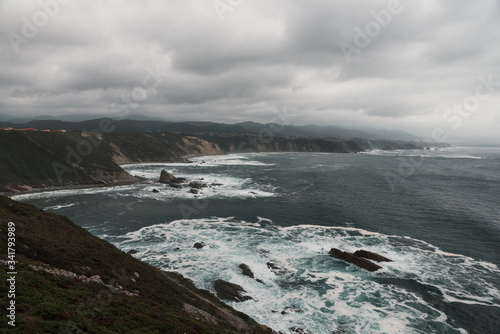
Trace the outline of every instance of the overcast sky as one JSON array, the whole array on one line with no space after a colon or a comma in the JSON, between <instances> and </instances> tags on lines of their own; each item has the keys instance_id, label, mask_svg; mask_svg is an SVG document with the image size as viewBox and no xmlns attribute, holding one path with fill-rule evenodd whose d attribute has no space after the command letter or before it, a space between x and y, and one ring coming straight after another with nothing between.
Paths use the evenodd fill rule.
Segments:
<instances>
[{"instance_id":1,"label":"overcast sky","mask_svg":"<svg viewBox=\"0 0 500 334\"><path fill-rule=\"evenodd\" d=\"M440 128L449 136L469 136L498 137L500 121L500 4L498 0L341 1L239 0L204 1L174 0L101 0L97 1L59 0L0 0L0 114L24 116L88 113L123 117L129 114L140 114L172 120L203 120L232 123L242 121L270 122L276 120L275 112L285 108L289 124L328 124L355 128L366 126L406 130L429 138L434 129Z\"/></svg>"}]
</instances>

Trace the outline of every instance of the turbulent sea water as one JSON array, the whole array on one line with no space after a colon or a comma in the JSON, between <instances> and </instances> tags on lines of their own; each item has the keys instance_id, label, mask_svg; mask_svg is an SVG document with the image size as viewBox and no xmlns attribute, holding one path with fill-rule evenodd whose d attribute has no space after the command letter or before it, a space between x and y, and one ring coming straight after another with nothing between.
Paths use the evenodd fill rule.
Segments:
<instances>
[{"instance_id":1,"label":"turbulent sea water","mask_svg":"<svg viewBox=\"0 0 500 334\"><path fill-rule=\"evenodd\" d=\"M124 165L130 173L148 178L151 182L124 187L60 191L21 195L13 198L69 217L75 222L126 251L133 249L140 251L134 256L163 269L179 272L193 280L197 286L214 292L213 282L219 278L241 285L255 300L229 304L260 322L284 333L292 333L290 327L303 328L312 333L483 333L500 333L500 148L452 148L428 151L373 151L366 154L328 154L312 153L248 154L192 158L193 163ZM394 261L382 264L383 269L372 273L348 264L326 254L333 247L352 252L363 249L379 253ZM156 183L162 168L177 176L208 184L219 183L223 185L205 188L196 196L188 192L188 188L176 189ZM246 263L264 284L243 275L237 266ZM267 267L268 261L282 269L276 274ZM195 242L204 242L206 246L199 250L192 247Z\"/></svg>"}]
</instances>

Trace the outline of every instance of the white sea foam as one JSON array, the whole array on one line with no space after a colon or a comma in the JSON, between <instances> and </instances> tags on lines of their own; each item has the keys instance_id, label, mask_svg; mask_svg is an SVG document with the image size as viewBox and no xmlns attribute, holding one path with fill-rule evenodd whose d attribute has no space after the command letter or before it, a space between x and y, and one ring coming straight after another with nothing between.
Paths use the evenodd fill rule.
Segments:
<instances>
[{"instance_id":1,"label":"white sea foam","mask_svg":"<svg viewBox=\"0 0 500 334\"><path fill-rule=\"evenodd\" d=\"M191 158L190 160L196 165L204 167L229 166L235 166L239 165L244 166L272 166L275 164L270 164L259 161L252 160L248 159L252 156L240 154L231 154L229 155L224 155L206 156Z\"/></svg>"},{"instance_id":2,"label":"white sea foam","mask_svg":"<svg viewBox=\"0 0 500 334\"><path fill-rule=\"evenodd\" d=\"M424 322L440 323L440 328L452 329L445 314L427 302L415 291L406 289L405 285L378 283L380 279L418 282L424 286L432 286L442 291L443 302L500 306L500 292L490 280L499 274L498 268L490 263L486 265L465 256L444 253L436 247L415 239L390 236L353 228L314 226L281 227L273 225L271 220L261 217L254 222L215 217L210 219L182 220L146 227L116 238L115 243L124 250L139 249L138 257L164 269L177 271L194 280L199 287L213 291L213 283L218 277L241 285L255 300L242 303L230 303L233 307L252 316L258 321L284 333L290 333L290 327L303 327L314 333L323 333L342 328L358 333L414 333L414 326ZM384 269L374 273L370 273L331 257L326 254L333 247L353 252L361 248L382 254L395 261L382 264ZM237 266L244 262L265 285L243 275ZM268 268L266 262L272 262L280 268L279 276ZM290 306L296 306L301 312L280 313ZM203 242L207 245L201 250L193 249L194 242Z\"/></svg>"},{"instance_id":3,"label":"white sea foam","mask_svg":"<svg viewBox=\"0 0 500 334\"><path fill-rule=\"evenodd\" d=\"M132 186L128 186L106 187L86 188L82 189L69 189L49 191L45 191L30 193L16 195L12 196L12 199L26 201L31 199L48 198L66 197L83 194L95 194L110 193L124 191L131 189Z\"/></svg>"},{"instance_id":4,"label":"white sea foam","mask_svg":"<svg viewBox=\"0 0 500 334\"><path fill-rule=\"evenodd\" d=\"M13 196L13 199L24 201L36 199L61 198L82 195L105 194L109 195L115 198L124 197L133 197L139 199L151 199L163 201L177 199L192 199L194 195L190 191L189 182L194 181L208 185L198 191L197 198L253 198L272 197L276 196L276 187L268 183L263 184L255 182L249 178L242 178L210 173L205 174L194 171L175 174L178 177L185 177L187 180L183 185L182 189L173 188L169 185L156 182L161 171L152 171L139 169L137 175L144 175L151 178L149 182L117 187L104 187L81 189L70 189L23 194ZM55 210L66 207L67 206L56 206L45 208ZM155 189L160 191L157 193L152 191ZM148 164L145 168L151 168Z\"/></svg>"},{"instance_id":5,"label":"white sea foam","mask_svg":"<svg viewBox=\"0 0 500 334\"><path fill-rule=\"evenodd\" d=\"M389 151L381 150L373 150L364 152L360 152L360 154L369 155L383 156L398 157L407 157L430 158L435 158L458 159L472 159L479 160L486 159L485 157L477 156L464 153L460 151L450 150L445 150L443 149L438 151L408 150L393 150Z\"/></svg>"},{"instance_id":6,"label":"white sea foam","mask_svg":"<svg viewBox=\"0 0 500 334\"><path fill-rule=\"evenodd\" d=\"M62 205L58 205L52 206L45 208L45 210L58 210L58 209L71 207L75 205L75 203L69 203L71 204Z\"/></svg>"}]
</instances>

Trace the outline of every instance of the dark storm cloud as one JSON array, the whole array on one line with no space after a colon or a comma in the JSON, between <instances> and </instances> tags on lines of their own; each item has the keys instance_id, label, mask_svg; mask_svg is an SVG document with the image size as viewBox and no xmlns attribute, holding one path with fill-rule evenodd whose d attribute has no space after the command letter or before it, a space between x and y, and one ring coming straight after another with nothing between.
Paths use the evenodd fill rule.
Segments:
<instances>
[{"instance_id":1,"label":"dark storm cloud","mask_svg":"<svg viewBox=\"0 0 500 334\"><path fill-rule=\"evenodd\" d=\"M162 117L170 120L195 119L231 122L251 120L265 122L273 120L273 109L287 107L290 122L296 124L314 123L350 126L377 126L404 129L428 136L436 126L446 127L451 135L480 133L494 136L497 131L493 124L498 124L499 84L488 98L481 100L474 112L468 113L458 129L449 129L450 108L475 93L480 78L492 75L494 82L500 82L500 12L498 2L492 0L470 1L323 1L207 1L127 1L113 0L80 2L67 0L16 1L4 0L0 2L0 30L3 37L0 44L0 114L23 115L82 113L113 114L117 104L131 113ZM214 5L222 3L230 9L219 13ZM351 52L347 54L342 45L349 45Z\"/></svg>"}]
</instances>

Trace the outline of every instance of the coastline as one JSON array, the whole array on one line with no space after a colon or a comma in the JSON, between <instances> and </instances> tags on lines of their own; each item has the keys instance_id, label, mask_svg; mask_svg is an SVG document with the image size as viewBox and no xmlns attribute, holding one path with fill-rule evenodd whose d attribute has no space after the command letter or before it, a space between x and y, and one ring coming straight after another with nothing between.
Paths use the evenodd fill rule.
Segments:
<instances>
[{"instance_id":1,"label":"coastline","mask_svg":"<svg viewBox=\"0 0 500 334\"><path fill-rule=\"evenodd\" d=\"M30 190L20 190L8 192L0 192L0 195L5 196L10 198L14 196L33 193L37 193L50 192L64 190L83 189L102 188L122 186L126 185L130 185L142 182L147 179L137 176L133 177L128 179L122 180L117 180L103 184L102 183L96 184L81 184L58 186L50 186L37 188L33 188Z\"/></svg>"},{"instance_id":2,"label":"coastline","mask_svg":"<svg viewBox=\"0 0 500 334\"><path fill-rule=\"evenodd\" d=\"M134 184L146 181L148 179L138 176L131 175L131 178L121 180L119 179L106 183L86 184L80 184L57 186L52 186L33 188L28 185L17 185L18 187L31 188L31 190L21 190L17 189L9 192L0 192L0 195L5 196L10 198L14 196L26 194L48 192L63 190L84 189L114 187ZM198 155L194 154L186 155L172 161L132 161L122 162L114 161L118 166L122 166L138 164L159 163L157 164L186 163L191 163L190 158L217 155L221 154L205 154L207 153ZM235 154L237 153L227 153L221 155L228 155Z\"/></svg>"}]
</instances>

